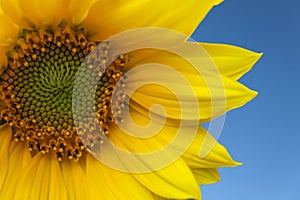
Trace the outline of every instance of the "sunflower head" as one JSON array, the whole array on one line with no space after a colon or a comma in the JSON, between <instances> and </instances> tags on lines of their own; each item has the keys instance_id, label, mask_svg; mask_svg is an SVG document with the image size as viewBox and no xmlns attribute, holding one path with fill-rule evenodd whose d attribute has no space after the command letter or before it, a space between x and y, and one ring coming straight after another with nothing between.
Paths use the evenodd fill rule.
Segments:
<instances>
[{"instance_id":1,"label":"sunflower head","mask_svg":"<svg viewBox=\"0 0 300 200\"><path fill-rule=\"evenodd\" d=\"M229 156L225 148L218 143L200 124L211 120L234 108L240 107L255 97L257 94L236 81L249 70L261 55L234 46L200 43L187 41L188 37L213 6L219 4L221 0L189 1L185 3L180 0L166 1L134 0L130 1L120 0L111 1L97 0L0 0L0 26L5 28L0 29L0 163L4 163L0 171L0 199L163 199L200 199L201 195L198 184L207 184L219 181L218 167L240 165ZM129 34L121 40L115 34ZM161 105L164 109L156 109L155 104ZM135 189L128 192L127 185ZM136 34L136 30L142 31L142 35ZM207 152L200 156L203 149ZM210 148L206 149L208 140ZM111 43L107 38L113 38ZM200 53L194 47L201 49Z\"/></svg>"},{"instance_id":2,"label":"sunflower head","mask_svg":"<svg viewBox=\"0 0 300 200\"><path fill-rule=\"evenodd\" d=\"M98 42L88 40L84 32L83 28L78 28L72 27L63 21L54 29L39 28L38 30L29 30L23 29L18 38L17 42L10 51L6 52L8 64L2 67L1 80L1 97L4 109L1 110L1 115L2 123L6 123L13 128L13 136L16 141L26 142L28 146L29 151L34 155L40 152L44 154L54 151L59 161L65 157L69 159L77 159L81 157L86 148L90 149L103 140L101 135L95 133L95 123L99 123L104 136L109 133L109 123L115 122L111 112L111 95L115 85L122 77L126 60L125 56L120 56L114 59L112 63L105 70L101 65L105 64L110 60L109 49L109 45L105 43L93 53L97 56L90 56L88 60L85 60L86 56L91 53L96 46ZM84 84L80 88L76 88L81 92L78 96L73 97L73 87L76 76L80 67L85 75L80 77ZM89 89L89 82L94 79L98 81L95 97L93 102L85 102L88 96L93 95ZM89 108L77 109L76 107L86 103L90 104ZM91 133L85 136L79 137L80 133L87 132ZM72 113L72 100L74 107L79 112ZM96 113L97 118L89 116L89 113ZM79 121L77 129L74 124L74 120ZM117 105L113 109L119 109Z\"/></svg>"}]
</instances>

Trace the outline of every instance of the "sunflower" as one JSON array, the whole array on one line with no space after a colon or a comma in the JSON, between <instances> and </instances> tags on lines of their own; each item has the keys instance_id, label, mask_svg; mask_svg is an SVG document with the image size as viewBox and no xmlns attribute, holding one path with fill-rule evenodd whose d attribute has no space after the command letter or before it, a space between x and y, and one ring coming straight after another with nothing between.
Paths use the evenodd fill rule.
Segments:
<instances>
[{"instance_id":1,"label":"sunflower","mask_svg":"<svg viewBox=\"0 0 300 200\"><path fill-rule=\"evenodd\" d=\"M192 69L189 63L169 52L153 49L138 50L114 56L112 60L110 44L102 42L114 35L134 28L151 27L169 28L189 36L213 6L218 5L222 0L182 1L177 0L167 1L133 0L129 1L119 0L110 1L104 0L0 0L0 71L1 75L0 128L0 199L118 199L201 199L199 184L210 184L219 181L218 167L239 165L230 156L225 148L220 144L201 126L197 126L195 135L187 149L178 142L168 149L167 156L174 158L171 163L149 171L123 170L108 165L99 158L95 149L99 148L105 157L128 168L127 158L104 146L110 142L122 149L135 153L147 153L160 149L173 141L181 121L203 123L215 118L232 109L240 107L255 97L257 93L236 82L242 75L249 71L261 55L241 48L222 44L199 44L205 49L216 65L222 81L225 95L216 96L219 102L226 102L224 111L220 109L213 112L210 93L221 88L207 89L207 85ZM191 94L186 91L184 86L176 82L171 83L176 87L182 88L180 95L186 97L182 100L187 104L195 96L201 112L195 119L189 115L196 108L190 108L184 118L178 109L177 98L172 92L158 84L149 84L137 89L130 98L129 107L131 117L140 127L146 126L150 120L149 109L158 118L153 123L159 126L162 122L160 117L161 113L152 109L153 102L163 105L167 114L164 124L153 137L136 137L143 132L128 134L117 125L126 124L128 120L121 115L127 105L123 104L112 104L113 92L120 82L121 88L117 96L125 101L124 91L145 78L145 73L137 72L125 85L126 73L140 65L157 62L173 67L189 80L195 93ZM199 152L207 139L214 144L208 153L200 157ZM78 89L79 93L74 96L74 85L78 78L79 73L84 80ZM98 80L91 97L88 83L90 79ZM187 124L180 130L187 136L194 130ZM152 166L154 159L138 161L142 166ZM95 66L107 64L105 70L100 71ZM160 73L154 73L153 77L167 76ZM91 56L96 51L101 58ZM101 130L101 134L97 134L97 125ZM163 154L157 161L166 159ZM82 103L89 106L82 109ZM90 115L91 111L95 111L95 116Z\"/></svg>"}]
</instances>

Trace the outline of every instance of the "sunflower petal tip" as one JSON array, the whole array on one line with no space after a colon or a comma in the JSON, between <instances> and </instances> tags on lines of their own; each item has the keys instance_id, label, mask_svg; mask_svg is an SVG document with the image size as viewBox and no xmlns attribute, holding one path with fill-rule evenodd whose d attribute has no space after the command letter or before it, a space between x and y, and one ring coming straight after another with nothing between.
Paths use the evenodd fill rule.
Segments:
<instances>
[{"instance_id":1,"label":"sunflower petal tip","mask_svg":"<svg viewBox=\"0 0 300 200\"><path fill-rule=\"evenodd\" d=\"M251 90L253 98L256 98L254 97L258 96L259 93L257 91L253 90Z\"/></svg>"},{"instance_id":2,"label":"sunflower petal tip","mask_svg":"<svg viewBox=\"0 0 300 200\"><path fill-rule=\"evenodd\" d=\"M234 163L235 167L239 166L243 166L243 163L241 162L234 161Z\"/></svg>"},{"instance_id":3,"label":"sunflower petal tip","mask_svg":"<svg viewBox=\"0 0 300 200\"><path fill-rule=\"evenodd\" d=\"M243 163L238 161L232 160L228 163L228 166L226 167L236 167L243 166Z\"/></svg>"},{"instance_id":4,"label":"sunflower petal tip","mask_svg":"<svg viewBox=\"0 0 300 200\"><path fill-rule=\"evenodd\" d=\"M258 52L260 53L254 53L256 54L256 58L257 58L255 62L255 63L261 59L264 54L263 52Z\"/></svg>"},{"instance_id":5,"label":"sunflower petal tip","mask_svg":"<svg viewBox=\"0 0 300 200\"><path fill-rule=\"evenodd\" d=\"M250 63L252 67L251 68L261 59L264 54L263 52L251 52L253 53L252 58L252 62Z\"/></svg>"},{"instance_id":6,"label":"sunflower petal tip","mask_svg":"<svg viewBox=\"0 0 300 200\"><path fill-rule=\"evenodd\" d=\"M246 103L252 100L258 96L259 92L255 90L253 90L249 88L246 87L245 96Z\"/></svg>"},{"instance_id":7,"label":"sunflower petal tip","mask_svg":"<svg viewBox=\"0 0 300 200\"><path fill-rule=\"evenodd\" d=\"M259 93L257 91L253 90L250 90L249 88L248 95L249 96L245 97L245 104L246 104L251 101L257 97Z\"/></svg>"}]
</instances>

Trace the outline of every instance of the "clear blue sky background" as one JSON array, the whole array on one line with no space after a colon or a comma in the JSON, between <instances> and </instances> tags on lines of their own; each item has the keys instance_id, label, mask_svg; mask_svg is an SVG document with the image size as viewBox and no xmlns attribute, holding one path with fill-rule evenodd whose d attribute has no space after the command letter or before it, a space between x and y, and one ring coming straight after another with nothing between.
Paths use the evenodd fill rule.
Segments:
<instances>
[{"instance_id":1,"label":"clear blue sky background","mask_svg":"<svg viewBox=\"0 0 300 200\"><path fill-rule=\"evenodd\" d=\"M251 72L241 79L244 84L253 89L259 91L259 96L253 101L242 108L231 112L227 115L225 127L219 141L226 146L235 159L244 163L242 167L221 169L221 183L201 187L204 200L300 200L300 134L299 127L300 123L299 110L300 96L299 92L300 66L299 62L300 54L300 0L283 1L275 0L253 0L249 1L243 0L226 0L219 6L214 8L194 34L193 38L198 41L225 43L241 46L259 52L264 52L264 56Z\"/></svg>"}]
</instances>

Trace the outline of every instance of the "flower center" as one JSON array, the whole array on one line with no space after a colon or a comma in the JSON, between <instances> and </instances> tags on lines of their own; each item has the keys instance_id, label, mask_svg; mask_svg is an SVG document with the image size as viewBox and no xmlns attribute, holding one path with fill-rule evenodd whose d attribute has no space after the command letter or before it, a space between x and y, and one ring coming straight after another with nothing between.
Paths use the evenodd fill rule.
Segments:
<instances>
[{"instance_id":1,"label":"flower center","mask_svg":"<svg viewBox=\"0 0 300 200\"><path fill-rule=\"evenodd\" d=\"M8 65L1 75L1 98L5 103L5 109L2 109L1 115L1 119L11 126L13 131L13 136L16 141L26 142L29 150L33 156L40 152L44 154L54 151L60 162L63 158L74 159L79 159L86 150L91 150L97 144L101 144L104 135L109 133L109 124L116 120L112 117L111 104L111 96L117 82L122 79L123 71L123 67L127 61L122 55L114 60L104 71L100 71L98 66L102 63L106 63L109 59L109 44L102 44L101 51L96 57L86 61L85 58L97 45L95 42L87 40L82 29L72 29L68 26L61 25L53 31L47 30L32 31L24 30L20 37L17 45L7 54L8 58ZM73 91L73 86L80 66L85 71L80 91L80 95L75 98L72 97ZM87 89L91 79L98 80L98 85L95 92ZM91 107L75 109L77 113L72 113L72 106L80 106L83 102ZM96 123L98 123L103 131L102 134L94 133ZM89 95L94 95L94 102L84 102L90 100ZM85 131L89 131L88 135L80 136ZM78 123L79 127L75 127L75 119ZM96 116L89 114L94 112Z\"/></svg>"}]
</instances>

